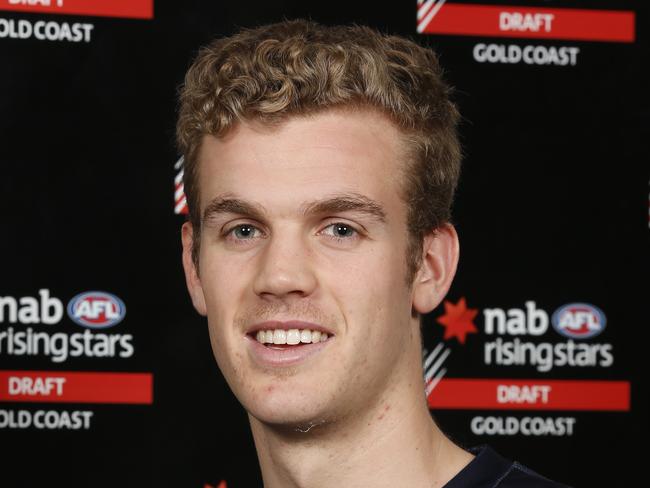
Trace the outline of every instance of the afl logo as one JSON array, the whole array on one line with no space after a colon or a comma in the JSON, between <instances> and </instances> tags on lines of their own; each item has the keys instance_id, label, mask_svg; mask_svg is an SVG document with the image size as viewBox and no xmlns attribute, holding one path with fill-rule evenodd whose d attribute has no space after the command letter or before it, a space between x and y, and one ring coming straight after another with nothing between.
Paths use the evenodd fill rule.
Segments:
<instances>
[{"instance_id":1,"label":"afl logo","mask_svg":"<svg viewBox=\"0 0 650 488\"><path fill-rule=\"evenodd\" d=\"M122 321L126 313L126 308L124 302L114 295L105 292L97 291L91 291L79 294L72 298L68 304L67 308L67 312L71 320L82 326L94 329L102 329L111 327Z\"/></svg>"},{"instance_id":2,"label":"afl logo","mask_svg":"<svg viewBox=\"0 0 650 488\"><path fill-rule=\"evenodd\" d=\"M562 335L570 338L579 339L585 339L599 335L605 329L606 323L606 318L603 312L599 308L589 304L583 303L571 303L563 306L556 310L552 317L552 323L555 330Z\"/></svg>"}]
</instances>

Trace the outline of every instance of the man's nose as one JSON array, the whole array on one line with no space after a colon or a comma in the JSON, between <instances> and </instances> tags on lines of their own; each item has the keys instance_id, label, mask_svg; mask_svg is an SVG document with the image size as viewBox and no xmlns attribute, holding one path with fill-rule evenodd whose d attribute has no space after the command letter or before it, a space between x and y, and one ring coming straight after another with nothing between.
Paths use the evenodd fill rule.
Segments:
<instances>
[{"instance_id":1,"label":"man's nose","mask_svg":"<svg viewBox=\"0 0 650 488\"><path fill-rule=\"evenodd\" d=\"M285 298L289 296L301 297L310 295L316 287L317 281L314 272L314 265L313 252L304 236L298 236L296 232L291 237L289 231L279 235L275 235L270 238L261 254L258 264L259 268L253 285L255 294L263 298Z\"/></svg>"}]
</instances>

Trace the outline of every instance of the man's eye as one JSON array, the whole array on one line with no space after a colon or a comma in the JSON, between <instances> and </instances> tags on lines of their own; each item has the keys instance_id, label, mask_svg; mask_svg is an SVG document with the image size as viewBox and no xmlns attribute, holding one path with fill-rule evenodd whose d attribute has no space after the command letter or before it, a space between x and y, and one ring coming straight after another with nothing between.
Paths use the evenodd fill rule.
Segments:
<instances>
[{"instance_id":1,"label":"man's eye","mask_svg":"<svg viewBox=\"0 0 650 488\"><path fill-rule=\"evenodd\" d=\"M358 234L357 230L353 227L347 224L343 223L335 223L326 227L324 231L325 234L338 239L346 239L355 238Z\"/></svg>"},{"instance_id":2,"label":"man's eye","mask_svg":"<svg viewBox=\"0 0 650 488\"><path fill-rule=\"evenodd\" d=\"M238 240L247 240L256 237L256 232L259 233L259 230L255 227L251 225L247 224L242 224L234 227L229 230L225 235L232 235Z\"/></svg>"}]
</instances>

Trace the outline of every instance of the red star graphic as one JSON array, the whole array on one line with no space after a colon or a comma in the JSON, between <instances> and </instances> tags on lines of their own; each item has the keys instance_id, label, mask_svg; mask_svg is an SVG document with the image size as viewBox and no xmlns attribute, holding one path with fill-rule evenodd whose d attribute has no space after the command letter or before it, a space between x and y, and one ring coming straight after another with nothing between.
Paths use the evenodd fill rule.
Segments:
<instances>
[{"instance_id":1,"label":"red star graphic","mask_svg":"<svg viewBox=\"0 0 650 488\"><path fill-rule=\"evenodd\" d=\"M444 340L456 337L461 344L465 343L467 334L472 333L477 333L478 330L472 321L478 313L478 309L473 309L467 308L465 299L463 296L455 305L449 301L445 300L444 303L445 313L436 320L445 327Z\"/></svg>"}]
</instances>

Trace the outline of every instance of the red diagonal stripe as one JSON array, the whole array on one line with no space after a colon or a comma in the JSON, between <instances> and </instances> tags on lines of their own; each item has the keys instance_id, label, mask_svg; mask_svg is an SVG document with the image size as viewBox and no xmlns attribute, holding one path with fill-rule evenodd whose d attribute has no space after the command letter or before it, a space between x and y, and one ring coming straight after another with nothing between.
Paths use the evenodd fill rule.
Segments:
<instances>
[{"instance_id":1,"label":"red diagonal stripe","mask_svg":"<svg viewBox=\"0 0 650 488\"><path fill-rule=\"evenodd\" d=\"M630 411L630 383L626 381L556 380L545 381L540 379L469 379L447 378L441 380L429 396L428 402L431 409L483 409L506 410L572 410L595 411Z\"/></svg>"},{"instance_id":2,"label":"red diagonal stripe","mask_svg":"<svg viewBox=\"0 0 650 488\"><path fill-rule=\"evenodd\" d=\"M424 3L418 7L418 17L419 15L421 19L424 19L429 12L435 7L436 3L436 2L431 3L433 4L428 5L428 6ZM420 14L420 11L422 11L422 14ZM426 12L425 10L426 7Z\"/></svg>"}]
</instances>

